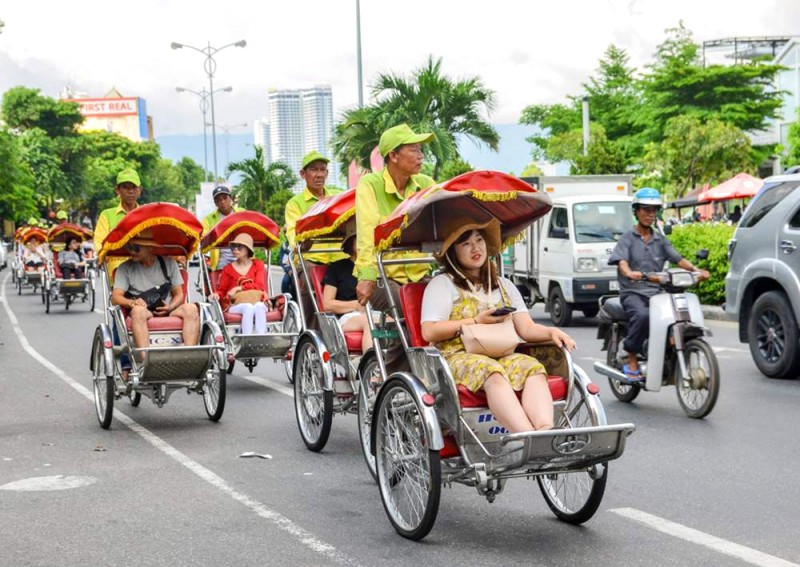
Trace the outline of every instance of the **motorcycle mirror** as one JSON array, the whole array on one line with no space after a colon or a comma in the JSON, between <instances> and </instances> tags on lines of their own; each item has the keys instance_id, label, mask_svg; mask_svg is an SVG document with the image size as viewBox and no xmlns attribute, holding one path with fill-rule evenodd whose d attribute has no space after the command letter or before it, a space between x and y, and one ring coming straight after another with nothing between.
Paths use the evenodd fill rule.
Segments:
<instances>
[{"instance_id":1,"label":"motorcycle mirror","mask_svg":"<svg viewBox=\"0 0 800 567\"><path fill-rule=\"evenodd\" d=\"M668 236L671 235L672 231L672 225L668 224L666 224L663 228L663 233Z\"/></svg>"},{"instance_id":2,"label":"motorcycle mirror","mask_svg":"<svg viewBox=\"0 0 800 567\"><path fill-rule=\"evenodd\" d=\"M709 253L708 249L701 249L696 253L696 258L699 260L705 260L709 257Z\"/></svg>"}]
</instances>

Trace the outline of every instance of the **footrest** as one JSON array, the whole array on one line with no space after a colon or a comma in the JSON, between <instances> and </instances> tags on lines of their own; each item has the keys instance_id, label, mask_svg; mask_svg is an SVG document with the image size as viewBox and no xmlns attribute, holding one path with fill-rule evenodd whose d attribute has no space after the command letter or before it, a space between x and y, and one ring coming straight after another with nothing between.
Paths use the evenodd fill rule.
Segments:
<instances>
[{"instance_id":1,"label":"footrest","mask_svg":"<svg viewBox=\"0 0 800 567\"><path fill-rule=\"evenodd\" d=\"M231 341L233 346L232 353L237 359L254 358L284 358L291 346L293 341L297 335L293 333L270 333L261 335L256 334L244 335L237 334L231 337Z\"/></svg>"},{"instance_id":2,"label":"footrest","mask_svg":"<svg viewBox=\"0 0 800 567\"><path fill-rule=\"evenodd\" d=\"M635 424L627 423L613 425L528 432L511 434L501 437L500 444L512 447L519 444L518 466L538 472L551 471L555 472L583 469L589 466L610 461L618 458L623 454L627 437L635 430Z\"/></svg>"}]
</instances>

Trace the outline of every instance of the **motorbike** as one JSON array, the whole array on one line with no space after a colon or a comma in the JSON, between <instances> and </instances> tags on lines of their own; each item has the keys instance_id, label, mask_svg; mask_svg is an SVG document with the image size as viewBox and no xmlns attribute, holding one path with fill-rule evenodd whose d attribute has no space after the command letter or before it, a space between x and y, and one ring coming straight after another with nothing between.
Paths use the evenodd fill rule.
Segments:
<instances>
[{"instance_id":1,"label":"motorbike","mask_svg":"<svg viewBox=\"0 0 800 567\"><path fill-rule=\"evenodd\" d=\"M644 274L647 279L660 285L661 291L650 299L649 339L645 344L646 357L639 357L639 367L645 381L631 381L621 370L627 354L622 343L628 332L627 316L618 297L605 296L600 299L599 323L597 338L603 341L602 350L607 352L606 361L593 363L595 371L607 377L613 393L618 400L628 403L637 398L641 391L656 392L664 386L675 385L679 402L688 417L700 419L708 415L714 407L718 397L720 385L720 371L715 353L705 338L713 335L705 325L701 305L697 296L685 291L698 282L699 273L678 268ZM708 250L697 253L700 260L708 256Z\"/></svg>"}]
</instances>

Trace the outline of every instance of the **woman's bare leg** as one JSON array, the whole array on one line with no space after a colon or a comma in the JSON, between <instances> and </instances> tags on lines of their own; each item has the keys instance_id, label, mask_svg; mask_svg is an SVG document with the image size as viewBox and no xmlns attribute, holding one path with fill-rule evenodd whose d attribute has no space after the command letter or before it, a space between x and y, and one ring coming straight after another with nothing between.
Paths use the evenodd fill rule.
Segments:
<instances>
[{"instance_id":1,"label":"woman's bare leg","mask_svg":"<svg viewBox=\"0 0 800 567\"><path fill-rule=\"evenodd\" d=\"M554 411L553 410L553 402L546 376L542 373L527 377L523 391L522 398L522 407L528 418L536 430L545 430L553 428Z\"/></svg>"},{"instance_id":2,"label":"woman's bare leg","mask_svg":"<svg viewBox=\"0 0 800 567\"><path fill-rule=\"evenodd\" d=\"M513 433L531 431L534 427L516 396L515 392L504 376L498 373L493 373L486 380L483 387L486 393L489 407L497 421L508 430Z\"/></svg>"},{"instance_id":3,"label":"woman's bare leg","mask_svg":"<svg viewBox=\"0 0 800 567\"><path fill-rule=\"evenodd\" d=\"M343 331L363 331L362 342L362 353L366 353L367 350L372 347L372 340L367 319L365 315L360 315L360 316L349 318L342 327Z\"/></svg>"}]
</instances>

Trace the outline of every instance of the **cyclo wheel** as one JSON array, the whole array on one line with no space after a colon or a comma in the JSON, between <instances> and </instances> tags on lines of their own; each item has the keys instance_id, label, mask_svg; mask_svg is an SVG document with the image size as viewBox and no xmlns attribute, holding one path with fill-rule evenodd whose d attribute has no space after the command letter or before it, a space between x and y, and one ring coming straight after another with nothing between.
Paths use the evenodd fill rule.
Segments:
<instances>
[{"instance_id":1,"label":"cyclo wheel","mask_svg":"<svg viewBox=\"0 0 800 567\"><path fill-rule=\"evenodd\" d=\"M299 310L296 304L292 302L287 302L285 307L287 310L286 319L284 325L284 333L298 333L300 329L300 315ZM293 361L291 357L287 356L284 359L284 368L286 372L288 381L294 384L293 367ZM293 341L292 345L287 353L293 353L296 346L296 341Z\"/></svg>"},{"instance_id":2,"label":"cyclo wheel","mask_svg":"<svg viewBox=\"0 0 800 567\"><path fill-rule=\"evenodd\" d=\"M686 382L679 376L675 376L676 390L679 402L685 413L692 418L701 419L712 411L717 401L720 384L720 373L717 358L710 345L704 340L699 338L687 341L684 352L689 378ZM676 365L676 372L680 372Z\"/></svg>"},{"instance_id":3,"label":"cyclo wheel","mask_svg":"<svg viewBox=\"0 0 800 567\"><path fill-rule=\"evenodd\" d=\"M638 386L623 384L609 377L608 382L614 396L620 401L628 404L638 397L641 390ZM606 361L607 365L613 368L621 369L617 359L617 354L619 346L619 337L616 341L610 340L607 348Z\"/></svg>"},{"instance_id":4,"label":"cyclo wheel","mask_svg":"<svg viewBox=\"0 0 800 567\"><path fill-rule=\"evenodd\" d=\"M299 341L293 357L294 397L297 422L303 440L309 450L317 452L323 449L331 433L333 410L333 392L324 390L324 379L321 355L314 341L307 336Z\"/></svg>"},{"instance_id":5,"label":"cyclo wheel","mask_svg":"<svg viewBox=\"0 0 800 567\"><path fill-rule=\"evenodd\" d=\"M96 303L95 288L94 281L90 279L90 285L89 283L91 298L90 307L90 311L94 312Z\"/></svg>"},{"instance_id":6,"label":"cyclo wheel","mask_svg":"<svg viewBox=\"0 0 800 567\"><path fill-rule=\"evenodd\" d=\"M98 328L95 334L92 346L93 388L95 406L97 417L101 427L104 429L109 429L112 421L115 393L116 387L114 377L106 375L104 370L104 347L101 333Z\"/></svg>"},{"instance_id":7,"label":"cyclo wheel","mask_svg":"<svg viewBox=\"0 0 800 567\"><path fill-rule=\"evenodd\" d=\"M137 392L132 392L129 397L130 402L133 407L138 407L140 404L142 396L141 393Z\"/></svg>"},{"instance_id":8,"label":"cyclo wheel","mask_svg":"<svg viewBox=\"0 0 800 567\"><path fill-rule=\"evenodd\" d=\"M360 366L357 410L358 428L362 452L369 471L373 479L377 481L376 459L371 450L371 430L375 400L378 388L372 385L372 375L378 368L378 362L374 352L370 350L363 357Z\"/></svg>"},{"instance_id":9,"label":"cyclo wheel","mask_svg":"<svg viewBox=\"0 0 800 567\"><path fill-rule=\"evenodd\" d=\"M224 410L226 399L226 375L225 366L223 362L223 353L216 351L211 355L213 357L211 366L206 373L206 383L203 388L203 398L205 409L210 420L216 422L220 420ZM203 336L202 344L207 346L216 345L215 336L208 330Z\"/></svg>"},{"instance_id":10,"label":"cyclo wheel","mask_svg":"<svg viewBox=\"0 0 800 567\"><path fill-rule=\"evenodd\" d=\"M377 401L374 416L376 460L378 483L384 508L395 530L402 536L412 540L420 540L428 534L434 525L438 511L441 492L441 463L438 451L430 449L419 403L407 384L401 380L397 379L384 384Z\"/></svg>"},{"instance_id":11,"label":"cyclo wheel","mask_svg":"<svg viewBox=\"0 0 800 567\"><path fill-rule=\"evenodd\" d=\"M588 521L598 509L604 495L608 474L608 464L606 463L588 470L538 476L537 481L541 492L550 509L558 519L564 522L577 525ZM554 427L568 429L572 427L587 427L601 425L602 405L597 413L593 411L589 404L589 395L582 384L576 380L573 395L566 412L566 417L562 413ZM599 398L595 398L595 402L600 403Z\"/></svg>"},{"instance_id":12,"label":"cyclo wheel","mask_svg":"<svg viewBox=\"0 0 800 567\"><path fill-rule=\"evenodd\" d=\"M49 291L47 292L46 293L46 298L45 302L46 308L46 313L48 313L49 315L50 309L50 302L51 300Z\"/></svg>"}]
</instances>

